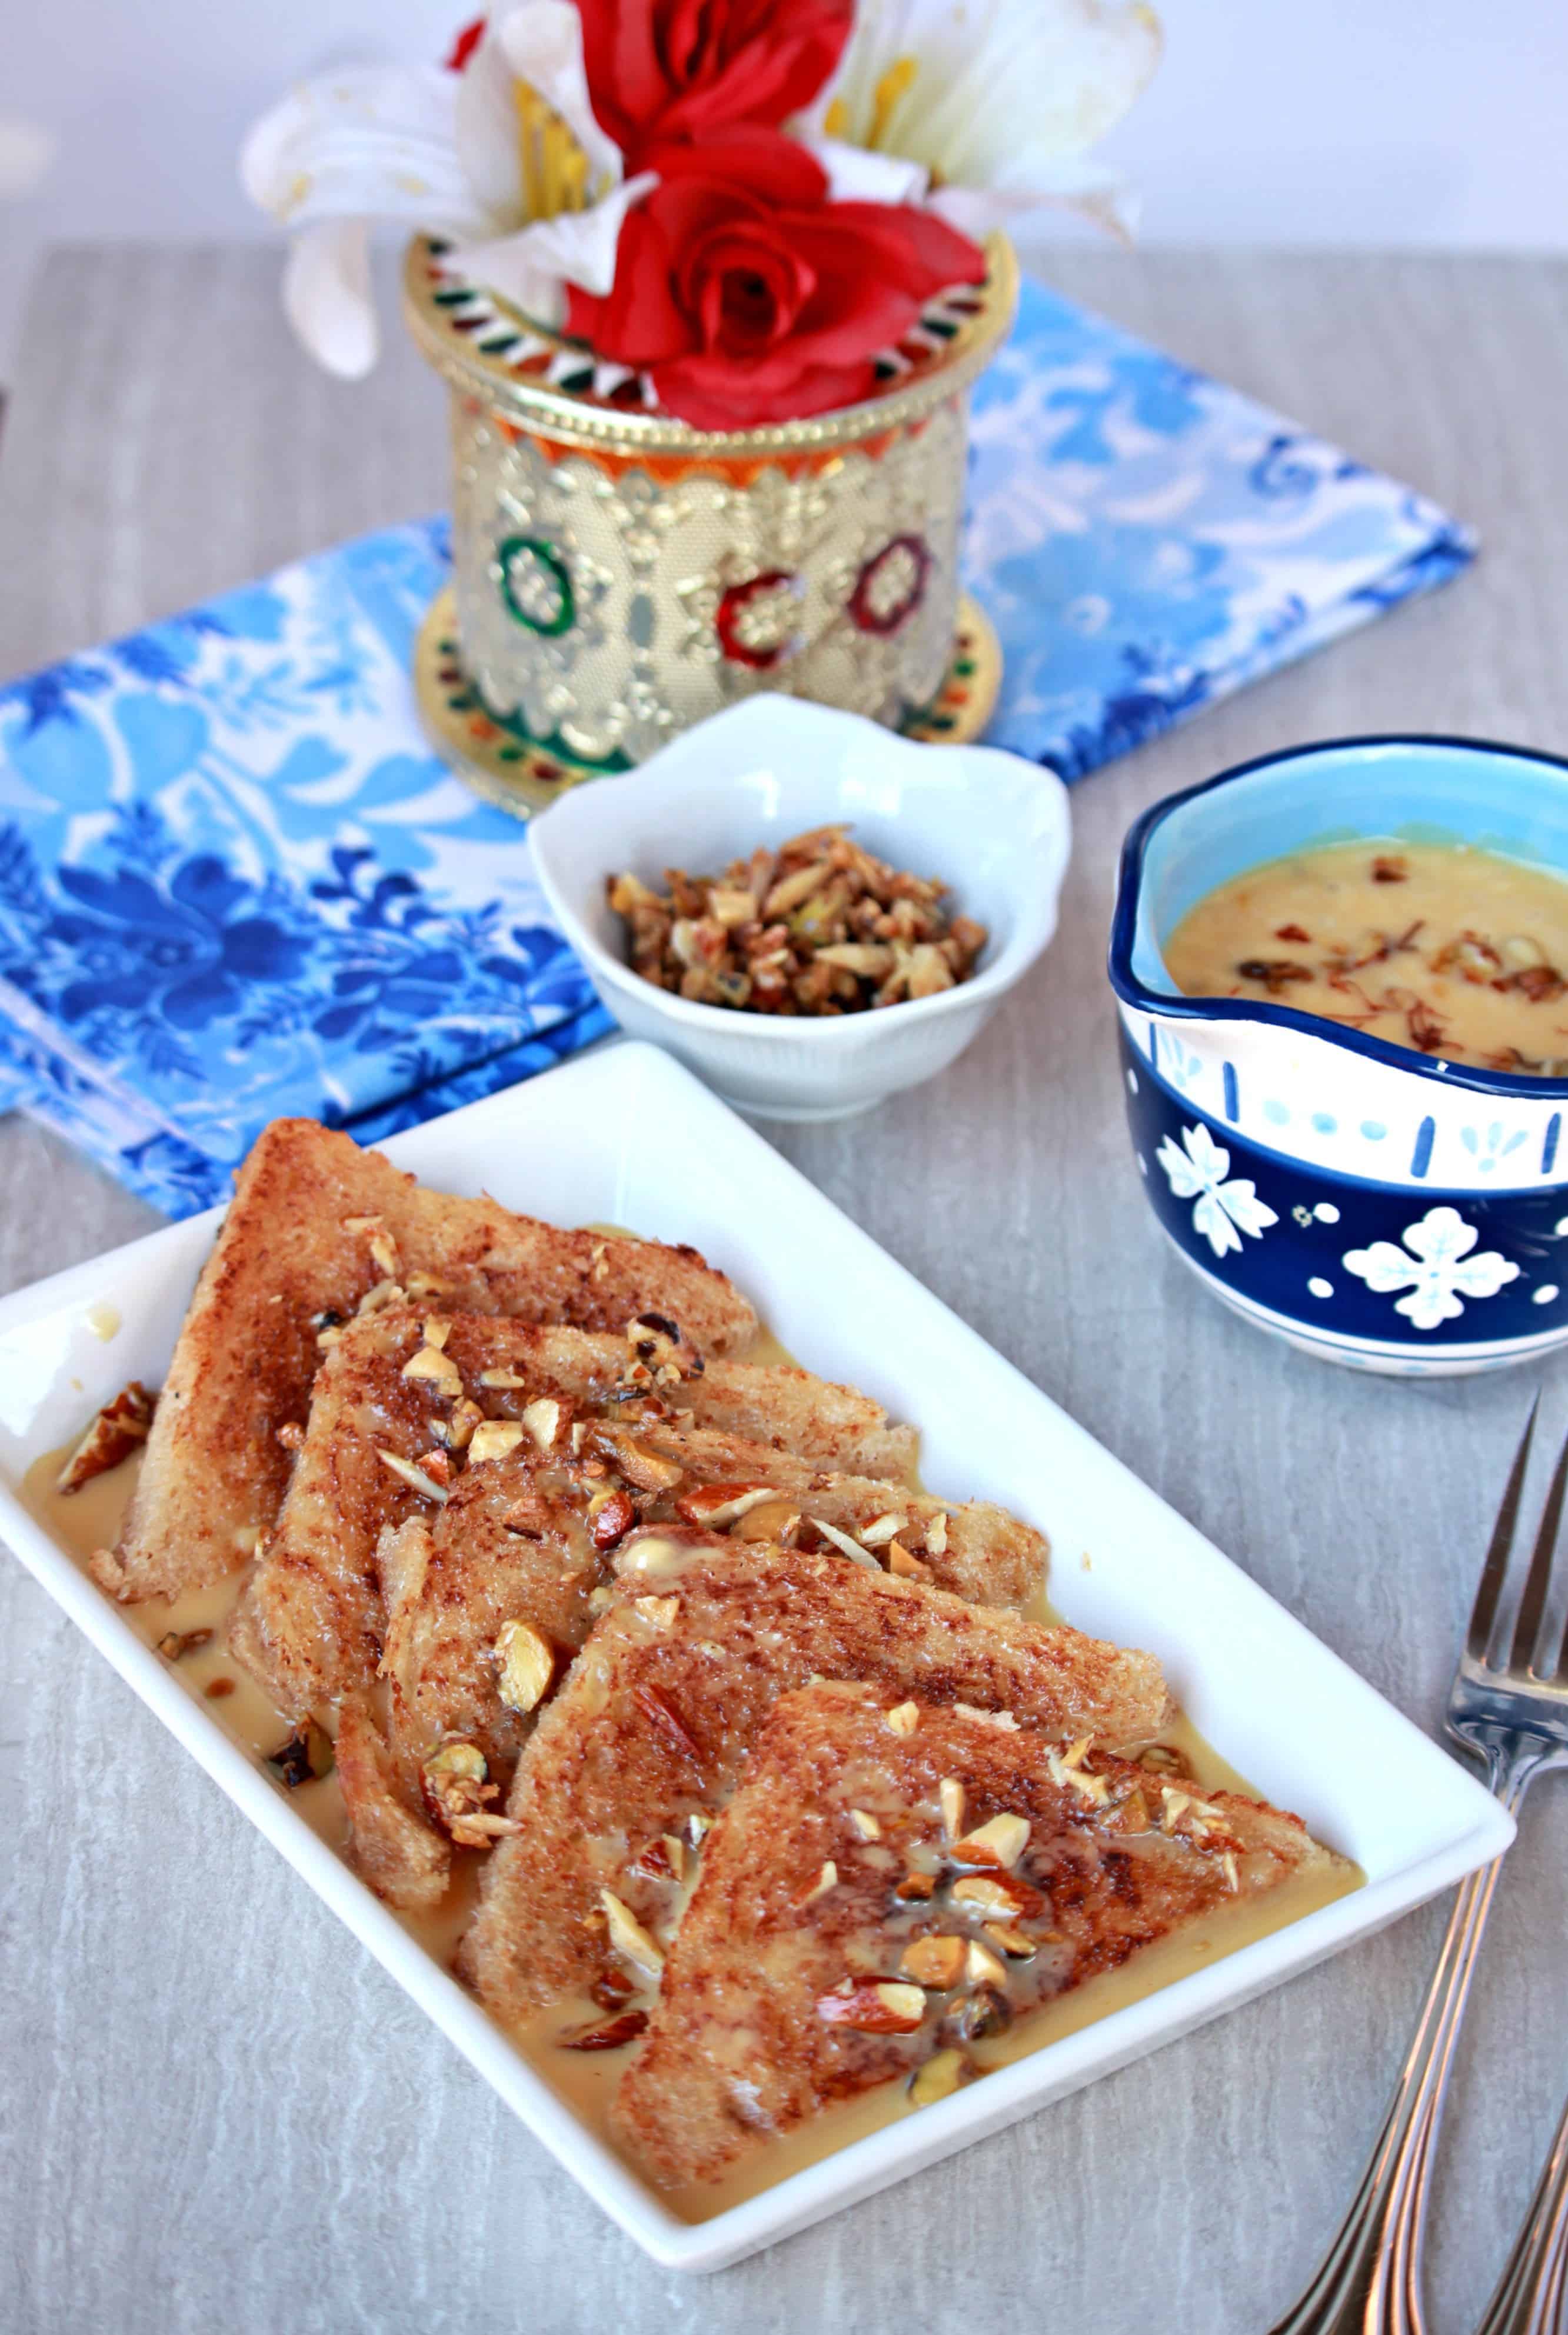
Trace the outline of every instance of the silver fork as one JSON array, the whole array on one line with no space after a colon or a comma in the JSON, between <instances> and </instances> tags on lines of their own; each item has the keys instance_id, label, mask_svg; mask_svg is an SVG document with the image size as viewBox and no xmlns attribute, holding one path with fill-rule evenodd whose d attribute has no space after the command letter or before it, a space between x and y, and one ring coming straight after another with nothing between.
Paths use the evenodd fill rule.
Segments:
<instances>
[{"instance_id":1,"label":"silver fork","mask_svg":"<svg viewBox=\"0 0 1568 2335\"><path fill-rule=\"evenodd\" d=\"M1468 1878L1460 1888L1421 2016L1378 2141L1348 2216L1312 2284L1271 2335L1426 2335L1420 2295L1424 2230L1434 2143L1459 2029L1500 1865L1500 1859ZM1478 1585L1465 1649L1451 1689L1447 1715L1447 1731L1484 1764L1490 1790L1513 1813L1537 1775L1568 1764L1568 1638L1550 1655L1540 1648L1568 1478L1568 1440L1556 1462L1519 1603L1505 1662L1490 1660L1540 1400L1537 1394L1514 1460ZM1510 2314L1506 2273L1482 2335L1553 2335L1553 2320ZM1525 2246L1535 2222L1544 2224L1527 2272L1563 2219L1562 2145L1555 2199L1540 2192L1519 2244Z\"/></svg>"}]
</instances>

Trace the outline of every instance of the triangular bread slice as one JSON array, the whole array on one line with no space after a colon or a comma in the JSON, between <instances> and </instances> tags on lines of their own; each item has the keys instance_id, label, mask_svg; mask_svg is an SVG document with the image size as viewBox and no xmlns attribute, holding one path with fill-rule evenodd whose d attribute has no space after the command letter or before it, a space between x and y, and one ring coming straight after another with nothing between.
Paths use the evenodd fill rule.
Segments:
<instances>
[{"instance_id":1,"label":"triangular bread slice","mask_svg":"<svg viewBox=\"0 0 1568 2335\"><path fill-rule=\"evenodd\" d=\"M1042 1587L1050 1552L1042 1536L990 1504L944 1505L901 1486L830 1471L721 1429L584 1422L584 1455L609 1474L578 1475L571 1462L563 1408L554 1448L539 1450L528 1439L511 1457L466 1469L435 1516L412 1516L382 1537L376 1556L384 1619L381 1672L389 1681L388 1746L410 1807L418 1807L421 1764L444 1744L462 1740L482 1755L490 1784L505 1788L540 1707L585 1640L612 1589L618 1553L595 1547L586 1503L610 1487L624 1488L643 1525L723 1548L727 1536L749 1543L789 1528L846 1564L852 1561L820 1528L871 1536L858 1562L877 1568L896 1547L887 1527L896 1524L925 1555L912 1565L931 1584L1002 1606L1016 1606ZM406 1902L395 1866L382 1855L376 1884L397 1904ZM407 1879L416 1893L427 1886L429 1843L419 1841ZM678 1483L659 1487L647 1458L682 1468ZM711 1534L690 1523L706 1515L727 1528Z\"/></svg>"},{"instance_id":2,"label":"triangular bread slice","mask_svg":"<svg viewBox=\"0 0 1568 2335\"><path fill-rule=\"evenodd\" d=\"M607 1889L649 1930L666 1926L678 1902L678 1884L660 1844L717 1813L777 1697L819 1676L866 1680L899 1696L980 1706L1057 1734L1137 1746L1158 1735L1171 1707L1158 1661L1061 1628L1047 1628L831 1555L763 1548L680 1550L652 1541L659 1569L629 1573L526 1744L506 1812L519 1827L489 1859L479 1910L462 1945L460 1966L497 2016L517 2022L598 1972L606 1958L601 1891Z\"/></svg>"},{"instance_id":3,"label":"triangular bread slice","mask_svg":"<svg viewBox=\"0 0 1568 2335\"><path fill-rule=\"evenodd\" d=\"M456 1412L516 1424L541 1399L557 1404L551 1434L563 1461L567 1426L581 1410L627 1422L669 1398L722 1434L789 1441L822 1466L912 1464L915 1439L867 1398L796 1369L701 1358L683 1346L656 1396L627 1374L639 1366L637 1326L620 1337L460 1313L438 1318L394 1306L344 1324L323 1361L286 1495L237 1610L229 1642L282 1710L295 1716L368 1681L381 1658L385 1623L374 1563L379 1536L413 1512L433 1518L449 1500L482 1522L488 1505L466 1481L466 1454L485 1447L453 1437ZM579 1549L587 1543L580 1522L570 1532ZM489 1483L496 1461L471 1470ZM492 1503L503 1516L518 1497ZM560 1642L580 1643L585 1624ZM595 1487L583 1480L583 1505Z\"/></svg>"},{"instance_id":4,"label":"triangular bread slice","mask_svg":"<svg viewBox=\"0 0 1568 2335\"><path fill-rule=\"evenodd\" d=\"M236 1192L187 1315L155 1413L139 1482L118 1550L94 1568L102 1585L121 1600L173 1597L241 1565L276 1518L291 1461L277 1431L304 1425L324 1327L349 1319L377 1289L471 1312L615 1332L649 1310L669 1317L707 1354L743 1345L758 1329L753 1308L692 1248L558 1228L508 1211L488 1197L460 1198L425 1189L376 1152L307 1119L278 1119L264 1130L237 1174Z\"/></svg>"},{"instance_id":5,"label":"triangular bread slice","mask_svg":"<svg viewBox=\"0 0 1568 2335\"><path fill-rule=\"evenodd\" d=\"M1355 1875L1311 1839L1298 1818L1225 1791L1208 1793L1078 1743L1069 1749L1028 1728L1011 1731L948 1708L889 1710L886 1693L826 1684L781 1698L758 1738L740 1788L704 1841L696 1884L669 1953L645 2034L619 2085L611 2123L625 2147L663 2185L708 2181L829 2105L904 2078L917 2106L985 2071L986 2041L1019 2016L1298 1874Z\"/></svg>"}]
</instances>

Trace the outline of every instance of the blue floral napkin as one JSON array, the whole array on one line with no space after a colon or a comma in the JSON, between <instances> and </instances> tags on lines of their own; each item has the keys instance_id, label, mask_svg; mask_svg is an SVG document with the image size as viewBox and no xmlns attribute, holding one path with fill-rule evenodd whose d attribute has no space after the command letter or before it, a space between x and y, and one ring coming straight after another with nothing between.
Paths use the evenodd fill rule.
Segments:
<instances>
[{"instance_id":1,"label":"blue floral napkin","mask_svg":"<svg viewBox=\"0 0 1568 2335\"><path fill-rule=\"evenodd\" d=\"M542 1069L609 1027L584 972L552 925L533 876L526 830L462 787L422 742L408 671L417 624L447 572L445 522L394 527L0 691L0 1104L22 1103L83 1145L115 1176L173 1215L227 1197L232 1171L268 1118L301 1112L373 1140Z\"/></svg>"},{"instance_id":2,"label":"blue floral napkin","mask_svg":"<svg viewBox=\"0 0 1568 2335\"><path fill-rule=\"evenodd\" d=\"M1005 657L1003 693L988 740L1047 764L1070 782L1193 712L1452 576L1474 556L1475 538L1428 499L1373 471L1269 410L1035 284L1027 284L1014 334L975 390L966 579L996 625Z\"/></svg>"},{"instance_id":3,"label":"blue floral napkin","mask_svg":"<svg viewBox=\"0 0 1568 2335\"><path fill-rule=\"evenodd\" d=\"M232 1171L268 1118L304 1112L373 1140L544 1069L609 1027L537 890L525 829L466 790L423 744L408 675L415 629L448 569L444 522L390 528L0 690L0 1108L33 1110L162 1209L180 1216L227 1197ZM1029 286L1013 337L976 392L968 575L1002 635L1007 673L991 738L1074 778L1205 702L1456 572L1474 548L1468 536L1431 504L1052 294Z\"/></svg>"}]
</instances>

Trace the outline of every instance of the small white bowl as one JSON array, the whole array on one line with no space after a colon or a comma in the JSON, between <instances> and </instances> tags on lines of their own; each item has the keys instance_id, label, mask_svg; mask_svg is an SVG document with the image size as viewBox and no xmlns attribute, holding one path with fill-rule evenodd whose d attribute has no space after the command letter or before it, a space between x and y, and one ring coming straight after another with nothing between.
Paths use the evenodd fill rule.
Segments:
<instances>
[{"instance_id":1,"label":"small white bowl","mask_svg":"<svg viewBox=\"0 0 1568 2335\"><path fill-rule=\"evenodd\" d=\"M1071 834L1065 790L1056 776L1010 753L982 747L916 744L860 717L789 697L767 693L748 700L686 732L634 772L579 786L531 822L530 834L538 878L566 938L585 964L605 1007L630 1034L660 1043L740 1110L778 1120L828 1120L861 1111L948 1067L1052 938ZM692 1003L646 983L626 962L626 930L605 899L605 878L627 871L662 889L666 867L711 874L756 848L828 822L846 822L872 853L949 886L954 909L982 921L991 935L973 978L934 996L835 1019L783 1018Z\"/></svg>"}]
</instances>

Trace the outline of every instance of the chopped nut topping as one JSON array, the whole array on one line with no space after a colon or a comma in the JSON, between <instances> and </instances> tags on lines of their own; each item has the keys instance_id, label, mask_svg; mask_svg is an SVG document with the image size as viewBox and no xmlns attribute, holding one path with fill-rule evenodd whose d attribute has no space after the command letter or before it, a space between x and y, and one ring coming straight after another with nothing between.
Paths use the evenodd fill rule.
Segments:
<instances>
[{"instance_id":1,"label":"chopped nut topping","mask_svg":"<svg viewBox=\"0 0 1568 2335\"><path fill-rule=\"evenodd\" d=\"M944 1991L957 1985L965 1970L966 1942L957 1935L930 1933L912 1940L905 1947L899 1961L900 1973L925 1988Z\"/></svg>"},{"instance_id":2,"label":"chopped nut topping","mask_svg":"<svg viewBox=\"0 0 1568 2335\"><path fill-rule=\"evenodd\" d=\"M869 1548L880 1547L894 1540L899 1533L907 1528L909 1519L905 1516L893 1511L880 1516L861 1528L857 1536L863 1546Z\"/></svg>"},{"instance_id":3,"label":"chopped nut topping","mask_svg":"<svg viewBox=\"0 0 1568 2335\"><path fill-rule=\"evenodd\" d=\"M292 1792L307 1783L323 1778L332 1771L335 1759L331 1739L315 1720L308 1720L273 1753L266 1755L266 1764L274 1768L286 1789Z\"/></svg>"},{"instance_id":4,"label":"chopped nut topping","mask_svg":"<svg viewBox=\"0 0 1568 2335\"><path fill-rule=\"evenodd\" d=\"M555 1667L554 1649L547 1639L526 1620L512 1620L504 1624L496 1641L495 1651L498 1665L498 1691L503 1702L520 1713L532 1712L548 1691Z\"/></svg>"},{"instance_id":5,"label":"chopped nut topping","mask_svg":"<svg viewBox=\"0 0 1568 2335\"><path fill-rule=\"evenodd\" d=\"M479 1372L479 1382L482 1388L503 1390L521 1390L527 1382L521 1374L508 1368L492 1367Z\"/></svg>"},{"instance_id":6,"label":"chopped nut topping","mask_svg":"<svg viewBox=\"0 0 1568 2335\"><path fill-rule=\"evenodd\" d=\"M944 1829L949 1840L956 1841L962 1832L965 1801L963 1784L955 1778L944 1778L938 1784L938 1797Z\"/></svg>"},{"instance_id":7,"label":"chopped nut topping","mask_svg":"<svg viewBox=\"0 0 1568 2335\"><path fill-rule=\"evenodd\" d=\"M850 1825L861 1841L876 1841L882 1837L882 1826L876 1816L866 1811L857 1808L850 1808L847 1813Z\"/></svg>"},{"instance_id":8,"label":"chopped nut topping","mask_svg":"<svg viewBox=\"0 0 1568 2335\"><path fill-rule=\"evenodd\" d=\"M665 1833L660 1836L669 1865L672 1876L678 1884L684 1879L687 1855L686 1846L677 1835Z\"/></svg>"},{"instance_id":9,"label":"chopped nut topping","mask_svg":"<svg viewBox=\"0 0 1568 2335\"><path fill-rule=\"evenodd\" d=\"M1006 1731L1018 1731L1018 1720L1010 1712L992 1710L961 1702L956 1702L951 1707L955 1715Z\"/></svg>"},{"instance_id":10,"label":"chopped nut topping","mask_svg":"<svg viewBox=\"0 0 1568 2335\"><path fill-rule=\"evenodd\" d=\"M634 1598L633 1602L635 1610L651 1626L661 1629L672 1628L678 1617L680 1610L680 1598L674 1595L663 1596L646 1595Z\"/></svg>"},{"instance_id":11,"label":"chopped nut topping","mask_svg":"<svg viewBox=\"0 0 1568 2335\"><path fill-rule=\"evenodd\" d=\"M1082 1763L1089 1749L1092 1738L1083 1738L1073 1744L1066 1754L1047 1753L1047 1764L1052 1781L1060 1787L1071 1788L1091 1805L1103 1806L1109 1797L1109 1786L1103 1777L1083 1771Z\"/></svg>"},{"instance_id":12,"label":"chopped nut topping","mask_svg":"<svg viewBox=\"0 0 1568 2335\"><path fill-rule=\"evenodd\" d=\"M895 870L858 846L844 827L826 827L793 838L775 853L760 848L714 877L693 877L678 869L668 870L669 896L659 895L630 873L608 879L609 904L628 926L630 962L644 979L700 1003L789 1016L841 1015L934 993L970 976L988 936L983 925L947 911L944 886Z\"/></svg>"},{"instance_id":13,"label":"chopped nut topping","mask_svg":"<svg viewBox=\"0 0 1568 2335\"><path fill-rule=\"evenodd\" d=\"M778 1501L778 1494L767 1485L738 1485L719 1483L695 1486L676 1500L677 1512L692 1526L721 1531L765 1504Z\"/></svg>"},{"instance_id":14,"label":"chopped nut topping","mask_svg":"<svg viewBox=\"0 0 1568 2335\"><path fill-rule=\"evenodd\" d=\"M825 2022L872 2033L910 2033L921 2027L927 2009L924 1990L915 1984L877 1981L847 1984L843 1990L818 1997L817 2014Z\"/></svg>"},{"instance_id":15,"label":"chopped nut topping","mask_svg":"<svg viewBox=\"0 0 1568 2335\"><path fill-rule=\"evenodd\" d=\"M377 1456L386 1467L421 1496L444 1505L450 1496L448 1490L422 1468L383 1448L377 1447Z\"/></svg>"},{"instance_id":16,"label":"chopped nut topping","mask_svg":"<svg viewBox=\"0 0 1568 2335\"><path fill-rule=\"evenodd\" d=\"M56 1478L54 1488L61 1495L74 1493L89 1481L117 1466L145 1441L154 1415L155 1399L140 1381L132 1381L99 1411Z\"/></svg>"},{"instance_id":17,"label":"chopped nut topping","mask_svg":"<svg viewBox=\"0 0 1568 2335\"><path fill-rule=\"evenodd\" d=\"M880 1570L876 1559L856 1540L837 1527L817 1516L808 1519L818 1533L841 1553L863 1566Z\"/></svg>"},{"instance_id":18,"label":"chopped nut topping","mask_svg":"<svg viewBox=\"0 0 1568 2335\"><path fill-rule=\"evenodd\" d=\"M453 1741L442 1746L423 1763L421 1773L426 1804L431 1815L445 1826L457 1846L488 1848L496 1837L517 1834L522 1828L517 1821L488 1813L488 1804L498 1797L498 1788L488 1780L488 1763L477 1747L465 1741Z\"/></svg>"},{"instance_id":19,"label":"chopped nut topping","mask_svg":"<svg viewBox=\"0 0 1568 2335\"><path fill-rule=\"evenodd\" d=\"M590 1504L590 1536L595 1547L602 1551L615 1548L637 1522L636 1510L629 1494L624 1488L607 1492L602 1498L597 1494ZM640 1569L653 1571L657 1568L650 1547L648 1556L639 1560Z\"/></svg>"},{"instance_id":20,"label":"chopped nut topping","mask_svg":"<svg viewBox=\"0 0 1568 2335\"><path fill-rule=\"evenodd\" d=\"M525 1428L519 1421L485 1419L474 1427L468 1448L470 1467L507 1458L523 1439Z\"/></svg>"},{"instance_id":21,"label":"chopped nut topping","mask_svg":"<svg viewBox=\"0 0 1568 2335\"><path fill-rule=\"evenodd\" d=\"M887 1568L890 1573L900 1577L917 1579L930 1579L932 1570L910 1553L896 1538L888 1545Z\"/></svg>"},{"instance_id":22,"label":"chopped nut topping","mask_svg":"<svg viewBox=\"0 0 1568 2335\"><path fill-rule=\"evenodd\" d=\"M730 1529L733 1537L748 1543L773 1543L789 1545L792 1544L801 1521L801 1512L782 1497L761 1502L736 1522Z\"/></svg>"},{"instance_id":23,"label":"chopped nut topping","mask_svg":"<svg viewBox=\"0 0 1568 2335\"><path fill-rule=\"evenodd\" d=\"M663 1955L656 1943L622 1900L607 1888L600 1888L599 1900L608 1922L609 1938L612 1949L649 1980L659 1980L663 1971Z\"/></svg>"},{"instance_id":24,"label":"chopped nut topping","mask_svg":"<svg viewBox=\"0 0 1568 2335\"><path fill-rule=\"evenodd\" d=\"M799 1909L808 1906L831 1892L837 1886L838 1875L837 1865L833 1859L827 1859L808 1887L793 1901Z\"/></svg>"},{"instance_id":25,"label":"chopped nut topping","mask_svg":"<svg viewBox=\"0 0 1568 2335\"><path fill-rule=\"evenodd\" d=\"M1040 1910L1044 1901L1038 1891L1012 1875L966 1875L953 1883L950 1894L952 1903L965 1912L1007 1922L1021 1914L1031 1914Z\"/></svg>"},{"instance_id":26,"label":"chopped nut topping","mask_svg":"<svg viewBox=\"0 0 1568 2335\"><path fill-rule=\"evenodd\" d=\"M305 1438L305 1429L299 1422L286 1422L276 1429L275 1439L280 1447L292 1452L296 1452L303 1448Z\"/></svg>"},{"instance_id":27,"label":"chopped nut topping","mask_svg":"<svg viewBox=\"0 0 1568 2335\"><path fill-rule=\"evenodd\" d=\"M484 1422L485 1415L472 1400L464 1396L456 1404L449 1419L444 1423L444 1439L450 1450L463 1450L470 1444L475 1429ZM439 1423L432 1420L432 1429Z\"/></svg>"},{"instance_id":28,"label":"chopped nut topping","mask_svg":"<svg viewBox=\"0 0 1568 2335\"><path fill-rule=\"evenodd\" d=\"M1034 1942L1013 1925L998 1922L987 1922L982 1925L984 1936L1007 1955L1015 1959L1029 1959L1037 1951Z\"/></svg>"},{"instance_id":29,"label":"chopped nut topping","mask_svg":"<svg viewBox=\"0 0 1568 2335\"><path fill-rule=\"evenodd\" d=\"M1016 1865L1029 1838L1031 1827L1028 1820L1014 1813L1003 1813L995 1817L956 1843L954 1853L963 1862L999 1865L1008 1870Z\"/></svg>"},{"instance_id":30,"label":"chopped nut topping","mask_svg":"<svg viewBox=\"0 0 1568 2335\"><path fill-rule=\"evenodd\" d=\"M977 1940L971 1940L968 1944L964 1970L966 1980L971 1986L990 1986L1005 1989L1007 1979L1005 1966L991 1950Z\"/></svg>"},{"instance_id":31,"label":"chopped nut topping","mask_svg":"<svg viewBox=\"0 0 1568 2335\"><path fill-rule=\"evenodd\" d=\"M927 1554L940 1555L946 1553L948 1543L948 1516L944 1511L929 1521L925 1527L924 1545Z\"/></svg>"},{"instance_id":32,"label":"chopped nut topping","mask_svg":"<svg viewBox=\"0 0 1568 2335\"><path fill-rule=\"evenodd\" d=\"M934 2052L915 2072L908 2085L909 2096L915 2107L923 2107L948 2098L974 2077L973 2064L957 2049L946 2048Z\"/></svg>"},{"instance_id":33,"label":"chopped nut topping","mask_svg":"<svg viewBox=\"0 0 1568 2335\"><path fill-rule=\"evenodd\" d=\"M909 1736L915 1732L919 1722L919 1705L913 1700L908 1700L888 1710L886 1714L887 1726L897 1735Z\"/></svg>"},{"instance_id":34,"label":"chopped nut topping","mask_svg":"<svg viewBox=\"0 0 1568 2335\"><path fill-rule=\"evenodd\" d=\"M936 1883L934 1875L911 1870L897 1885L894 1893L896 1898L905 1902L920 1902L931 1899L935 1894Z\"/></svg>"},{"instance_id":35,"label":"chopped nut topping","mask_svg":"<svg viewBox=\"0 0 1568 2335\"><path fill-rule=\"evenodd\" d=\"M1232 1892L1239 1892L1240 1887L1239 1872L1235 1853L1227 1850L1222 1855L1221 1864Z\"/></svg>"},{"instance_id":36,"label":"chopped nut topping","mask_svg":"<svg viewBox=\"0 0 1568 2335\"><path fill-rule=\"evenodd\" d=\"M601 2051L619 2049L640 2037L648 2026L648 2013L644 2010L634 2009L622 2011L607 2020L583 2027L557 2039L560 2048L580 2051Z\"/></svg>"},{"instance_id":37,"label":"chopped nut topping","mask_svg":"<svg viewBox=\"0 0 1568 2335\"><path fill-rule=\"evenodd\" d=\"M440 1351L446 1347L452 1325L450 1318L439 1315L432 1315L426 1318L423 1326L423 1334L426 1346Z\"/></svg>"},{"instance_id":38,"label":"chopped nut topping","mask_svg":"<svg viewBox=\"0 0 1568 2335\"><path fill-rule=\"evenodd\" d=\"M689 1841L693 1849L700 1849L714 1820L706 1811L693 1810L686 1819L686 1829Z\"/></svg>"},{"instance_id":39,"label":"chopped nut topping","mask_svg":"<svg viewBox=\"0 0 1568 2335\"><path fill-rule=\"evenodd\" d=\"M214 1633L210 1628L201 1628L184 1633L167 1632L157 1642L157 1652L167 1660L175 1662L211 1642Z\"/></svg>"},{"instance_id":40,"label":"chopped nut topping","mask_svg":"<svg viewBox=\"0 0 1568 2335\"><path fill-rule=\"evenodd\" d=\"M409 1379L428 1381L444 1389L452 1389L460 1392L462 1385L461 1375L454 1362L437 1347L427 1344L420 1349L403 1367L402 1376Z\"/></svg>"},{"instance_id":41,"label":"chopped nut topping","mask_svg":"<svg viewBox=\"0 0 1568 2335\"><path fill-rule=\"evenodd\" d=\"M235 1693L237 1681L231 1676L220 1675L211 1679L205 1686L203 1691L206 1698L214 1700L226 1699Z\"/></svg>"},{"instance_id":42,"label":"chopped nut topping","mask_svg":"<svg viewBox=\"0 0 1568 2335\"><path fill-rule=\"evenodd\" d=\"M541 1450L548 1449L555 1442L558 1434L563 1409L558 1401L548 1398L538 1398L526 1405L522 1412L521 1423Z\"/></svg>"}]
</instances>

